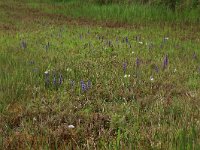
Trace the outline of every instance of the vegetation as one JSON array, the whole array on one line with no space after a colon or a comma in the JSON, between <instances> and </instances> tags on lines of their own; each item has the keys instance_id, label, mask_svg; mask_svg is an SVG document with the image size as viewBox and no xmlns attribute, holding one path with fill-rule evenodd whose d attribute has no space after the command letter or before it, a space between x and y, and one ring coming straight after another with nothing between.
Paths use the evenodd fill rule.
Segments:
<instances>
[{"instance_id":1,"label":"vegetation","mask_svg":"<svg viewBox=\"0 0 200 150\"><path fill-rule=\"evenodd\" d=\"M168 1L159 1L151 2L146 1L146 4L142 4L136 1L137 2L126 3L126 1L118 1L123 3L119 5L118 3L107 3L105 0L106 6L102 0L97 2L88 0L90 2L84 1L74 0L60 1L46 2L43 0L43 4L30 2L29 5L40 10L43 10L48 13L57 14L61 14L66 16L70 16L76 18L84 18L101 21L102 20L127 23L138 23L159 22L178 23L182 22L189 23L193 22L194 23L199 23L200 21L199 16L200 12L200 8L198 3L194 1L193 3L188 3L184 2L180 4L176 4L176 6L170 6L173 5L169 3L165 4ZM52 7L46 7L46 5L50 6ZM107 2L113 2L112 0ZM105 5L98 5L103 4Z\"/></svg>"},{"instance_id":2,"label":"vegetation","mask_svg":"<svg viewBox=\"0 0 200 150\"><path fill-rule=\"evenodd\" d=\"M200 149L200 108L200 87L199 83L200 79L200 26L197 21L198 16L197 9L192 10L194 14L186 18L185 14L180 18L175 18L174 14L181 15L168 9L164 10L162 6L153 7L139 4L129 6L116 4L102 5L94 3L80 5L78 1L69 1L65 3L32 1L28 2L8 0L9 1L0 1L0 122L0 148L6 149L127 149ZM122 6L126 6L127 10L122 14ZM121 29L116 22L123 22ZM94 17L99 21L88 20ZM161 13L165 12L162 19ZM129 18L131 14L136 16ZM138 13L145 11L144 14Z\"/></svg>"}]
</instances>

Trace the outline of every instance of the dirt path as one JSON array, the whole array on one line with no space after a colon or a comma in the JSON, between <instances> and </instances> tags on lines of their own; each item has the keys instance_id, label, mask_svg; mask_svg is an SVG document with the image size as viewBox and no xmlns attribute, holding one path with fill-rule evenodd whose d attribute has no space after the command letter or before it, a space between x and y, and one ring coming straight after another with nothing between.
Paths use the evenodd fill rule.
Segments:
<instances>
[{"instance_id":1,"label":"dirt path","mask_svg":"<svg viewBox=\"0 0 200 150\"><path fill-rule=\"evenodd\" d=\"M11 32L32 30L34 31L39 29L39 27L56 26L68 25L77 26L98 26L112 28L120 28L137 29L141 30L144 28L150 28L148 29L160 27L161 31L163 27L163 30L166 26L171 30L177 32L182 40L195 40L199 41L200 24L192 24L186 23L182 24L172 23L156 23L158 22L144 23L142 24L138 23L130 24L117 22L107 21L98 21L81 18L75 19L67 16L56 14L52 14L46 13L40 10L32 8L29 7L26 2L21 2L24 0L20 0L17 2L12 0L8 0L6 1L1 1L0 4L0 13L2 14L0 20L0 31L6 32L5 31ZM181 35L179 34L180 30L184 33L185 31L185 34Z\"/></svg>"},{"instance_id":2,"label":"dirt path","mask_svg":"<svg viewBox=\"0 0 200 150\"><path fill-rule=\"evenodd\" d=\"M128 28L140 28L141 24L135 24L133 25L116 22L106 21L107 22L101 21L97 21L81 18L76 19L62 15L56 14L49 14L39 10L28 7L27 5L19 2L13 2L9 0L8 2L0 2L0 11L5 13L4 14L3 19L0 20L0 30L25 30L29 28L34 30L36 26L41 25L43 26L48 25L62 25L66 24L71 25L95 26L99 26L113 28L125 27Z\"/></svg>"}]
</instances>

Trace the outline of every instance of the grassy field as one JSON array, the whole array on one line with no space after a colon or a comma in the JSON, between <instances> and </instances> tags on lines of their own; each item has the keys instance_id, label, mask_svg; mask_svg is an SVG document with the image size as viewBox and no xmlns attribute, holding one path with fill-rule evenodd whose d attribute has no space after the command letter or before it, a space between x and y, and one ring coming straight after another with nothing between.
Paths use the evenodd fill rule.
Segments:
<instances>
[{"instance_id":1,"label":"grassy field","mask_svg":"<svg viewBox=\"0 0 200 150\"><path fill-rule=\"evenodd\" d=\"M141 15L138 11L146 10L147 5L143 7L136 12L145 18L136 17L133 21L123 19L112 11L103 17L98 18L96 7L91 7L89 11L83 6L78 8L75 2L63 3L47 3L15 1L0 1L0 123L0 149L118 149L169 149L192 150L200 149L200 70L200 25L197 20L190 18L170 20L155 17L145 20L146 15ZM154 9L156 16L163 9ZM120 7L116 4L111 6L111 10ZM107 12L110 6L103 6ZM199 18L199 15L195 13L194 18ZM91 19L94 14L97 18ZM73 13L78 10L77 15ZM128 10L135 12L135 10L129 9Z\"/></svg>"},{"instance_id":2,"label":"grassy field","mask_svg":"<svg viewBox=\"0 0 200 150\"><path fill-rule=\"evenodd\" d=\"M40 3L31 1L29 4L29 6L33 7L48 13L55 14L60 14L73 17L76 18L87 18L91 20L102 20L106 21L111 20L116 22L131 23L151 23L156 21L157 23L160 22L174 22L174 21L178 23L182 22L193 23L200 23L200 16L199 18L200 10L200 6L196 8L180 9L177 8L177 11L173 12L174 11L162 5L142 5L137 3L135 4L130 5L124 4L116 4L100 5L96 3L92 3L85 1L76 0L72 0L65 2L60 1L56 2L54 1L42 0ZM45 6L48 4L48 7Z\"/></svg>"}]
</instances>

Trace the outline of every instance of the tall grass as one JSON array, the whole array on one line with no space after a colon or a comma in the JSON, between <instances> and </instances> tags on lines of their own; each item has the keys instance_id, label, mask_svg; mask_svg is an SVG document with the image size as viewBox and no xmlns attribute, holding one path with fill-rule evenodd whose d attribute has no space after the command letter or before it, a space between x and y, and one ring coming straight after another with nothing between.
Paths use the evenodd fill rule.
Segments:
<instances>
[{"instance_id":1,"label":"tall grass","mask_svg":"<svg viewBox=\"0 0 200 150\"><path fill-rule=\"evenodd\" d=\"M52 1L47 3L40 4L33 3L29 3L31 6L45 11L46 12L50 13L61 14L72 17L77 18L85 18L95 20L108 20L118 22L137 23L158 21L159 22L199 22L200 20L200 9L196 8L197 9L185 9L180 12L179 11L175 11L175 12L171 9L163 5L149 5L145 4L145 5L137 3L131 3L130 5L124 4L119 4L113 3L105 5L100 5L96 3L88 3L79 1L71 0L70 0L65 3L59 1L57 2ZM47 5L45 4L48 4L53 7L47 7Z\"/></svg>"}]
</instances>

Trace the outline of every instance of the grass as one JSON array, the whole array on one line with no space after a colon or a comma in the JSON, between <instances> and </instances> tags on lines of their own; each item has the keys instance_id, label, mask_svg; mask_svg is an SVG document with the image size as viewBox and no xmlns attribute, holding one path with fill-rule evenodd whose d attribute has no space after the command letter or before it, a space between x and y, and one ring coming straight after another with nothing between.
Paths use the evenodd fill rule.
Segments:
<instances>
[{"instance_id":1,"label":"grass","mask_svg":"<svg viewBox=\"0 0 200 150\"><path fill-rule=\"evenodd\" d=\"M110 28L98 26L87 26L66 24L52 15L50 19L44 15L40 18L22 9L27 9L31 6L22 5L8 1L7 6L13 5L13 9L0 9L6 15L8 10L13 15L2 18L0 25L5 23L11 26L13 22L17 24L14 31L0 29L0 114L0 146L4 149L100 149L200 149L200 139L199 135L200 127L199 119L200 115L199 108L200 87L198 83L200 79L200 61L199 26L184 25L182 29L178 26L160 25L155 26L151 24L148 26L144 25L139 28ZM19 18L15 16L21 16L24 20L23 24ZM27 12L26 16L23 12Z\"/></svg>"},{"instance_id":2,"label":"grass","mask_svg":"<svg viewBox=\"0 0 200 150\"><path fill-rule=\"evenodd\" d=\"M200 15L200 11L199 7L191 9L178 10L175 12L169 9L164 6L156 5L149 5L133 4L129 5L123 4L119 4L99 5L95 3L84 2L80 1L55 2L50 1L50 2L37 3L31 2L28 4L32 7L37 8L46 12L56 14L60 14L77 18L86 18L99 21L103 20L127 23L138 23L161 22L171 22L169 23L177 22L198 23L199 21Z\"/></svg>"}]
</instances>

